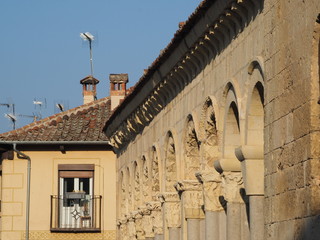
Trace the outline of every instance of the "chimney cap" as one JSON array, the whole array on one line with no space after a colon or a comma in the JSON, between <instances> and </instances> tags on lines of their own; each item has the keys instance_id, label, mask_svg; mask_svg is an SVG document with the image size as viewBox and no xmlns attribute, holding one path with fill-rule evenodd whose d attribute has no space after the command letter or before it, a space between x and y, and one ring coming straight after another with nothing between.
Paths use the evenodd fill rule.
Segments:
<instances>
[{"instance_id":1,"label":"chimney cap","mask_svg":"<svg viewBox=\"0 0 320 240\"><path fill-rule=\"evenodd\" d=\"M109 77L110 82L119 83L127 83L128 81L128 75L127 73L123 73L121 74L110 74Z\"/></svg>"},{"instance_id":2,"label":"chimney cap","mask_svg":"<svg viewBox=\"0 0 320 240\"><path fill-rule=\"evenodd\" d=\"M99 82L99 80L95 78L91 75L89 75L87 76L81 80L80 81L81 84L93 84L91 85L95 84L98 84Z\"/></svg>"}]
</instances>

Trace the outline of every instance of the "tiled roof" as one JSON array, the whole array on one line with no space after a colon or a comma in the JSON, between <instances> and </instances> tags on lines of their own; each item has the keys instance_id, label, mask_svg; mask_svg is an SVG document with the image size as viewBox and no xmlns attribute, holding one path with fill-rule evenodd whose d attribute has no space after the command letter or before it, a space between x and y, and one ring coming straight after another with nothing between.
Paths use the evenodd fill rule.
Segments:
<instances>
[{"instance_id":1,"label":"tiled roof","mask_svg":"<svg viewBox=\"0 0 320 240\"><path fill-rule=\"evenodd\" d=\"M80 106L54 115L30 124L16 130L0 134L0 142L3 141L107 141L108 139L102 131L103 126L110 115L110 98L106 97Z\"/></svg>"}]
</instances>

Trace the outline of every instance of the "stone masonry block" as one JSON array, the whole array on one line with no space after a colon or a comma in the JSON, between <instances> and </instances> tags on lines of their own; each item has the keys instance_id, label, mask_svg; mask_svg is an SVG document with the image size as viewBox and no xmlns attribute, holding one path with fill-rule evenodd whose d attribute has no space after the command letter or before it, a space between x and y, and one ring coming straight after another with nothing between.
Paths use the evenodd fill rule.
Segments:
<instances>
[{"instance_id":1,"label":"stone masonry block","mask_svg":"<svg viewBox=\"0 0 320 240\"><path fill-rule=\"evenodd\" d=\"M9 173L13 173L13 161L11 160L3 160L2 165L2 170L3 174Z\"/></svg>"},{"instance_id":2,"label":"stone masonry block","mask_svg":"<svg viewBox=\"0 0 320 240\"><path fill-rule=\"evenodd\" d=\"M23 174L3 174L3 179L2 186L4 189L7 188L22 188L23 186Z\"/></svg>"},{"instance_id":3,"label":"stone masonry block","mask_svg":"<svg viewBox=\"0 0 320 240\"><path fill-rule=\"evenodd\" d=\"M13 189L2 189L2 201L7 202L13 201Z\"/></svg>"},{"instance_id":4,"label":"stone masonry block","mask_svg":"<svg viewBox=\"0 0 320 240\"><path fill-rule=\"evenodd\" d=\"M5 216L21 216L23 214L22 211L23 210L22 203L20 202L2 202L2 215Z\"/></svg>"},{"instance_id":5,"label":"stone masonry block","mask_svg":"<svg viewBox=\"0 0 320 240\"><path fill-rule=\"evenodd\" d=\"M12 220L13 222L12 216L2 216L1 218L1 222L2 226L1 224L2 231L8 231L12 230Z\"/></svg>"},{"instance_id":6,"label":"stone masonry block","mask_svg":"<svg viewBox=\"0 0 320 240\"><path fill-rule=\"evenodd\" d=\"M293 134L295 139L307 134L310 132L310 107L308 103L307 103L303 105L295 110L294 109L293 116Z\"/></svg>"}]
</instances>

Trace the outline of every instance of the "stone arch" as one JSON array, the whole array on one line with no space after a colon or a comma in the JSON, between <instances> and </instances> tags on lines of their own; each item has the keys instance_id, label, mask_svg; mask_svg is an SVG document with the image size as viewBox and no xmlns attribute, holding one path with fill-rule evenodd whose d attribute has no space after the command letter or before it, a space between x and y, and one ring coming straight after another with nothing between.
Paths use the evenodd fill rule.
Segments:
<instances>
[{"instance_id":1,"label":"stone arch","mask_svg":"<svg viewBox=\"0 0 320 240\"><path fill-rule=\"evenodd\" d=\"M233 158L234 156L234 150L237 146L241 145L240 130L240 123L238 106L236 98L236 96L233 90L228 91L227 101L225 115L224 120L225 118L224 125L224 137L223 142L224 146L223 151L223 157L226 158Z\"/></svg>"},{"instance_id":2,"label":"stone arch","mask_svg":"<svg viewBox=\"0 0 320 240\"><path fill-rule=\"evenodd\" d=\"M150 200L150 190L149 173L149 163L144 155L143 155L141 159L142 172L141 176L142 182L141 181L142 195L144 200Z\"/></svg>"},{"instance_id":3,"label":"stone arch","mask_svg":"<svg viewBox=\"0 0 320 240\"><path fill-rule=\"evenodd\" d=\"M248 106L246 120L246 144L249 145L256 145L263 146L264 140L263 136L264 126L264 90L263 86L261 82L257 82L254 87L251 93L250 99L248 102Z\"/></svg>"},{"instance_id":4,"label":"stone arch","mask_svg":"<svg viewBox=\"0 0 320 240\"><path fill-rule=\"evenodd\" d=\"M254 70L258 70L260 73L262 77L262 78L264 82L265 76L264 61L262 57L260 56L255 57L257 58L252 59L249 65L248 66L248 74L251 75L253 74Z\"/></svg>"},{"instance_id":5,"label":"stone arch","mask_svg":"<svg viewBox=\"0 0 320 240\"><path fill-rule=\"evenodd\" d=\"M175 184L178 178L177 177L177 160L176 147L173 135L171 131L170 130L167 134L165 149L164 170L164 177L165 175L164 181L164 185L165 191L170 192L175 192L174 184Z\"/></svg>"},{"instance_id":6,"label":"stone arch","mask_svg":"<svg viewBox=\"0 0 320 240\"><path fill-rule=\"evenodd\" d=\"M201 123L201 127L202 143L202 154L201 169L203 170L212 169L214 161L218 159L220 154L219 151L219 143L218 145L219 140L217 126L217 120L215 108L212 100L209 96L206 100L202 109Z\"/></svg>"},{"instance_id":7,"label":"stone arch","mask_svg":"<svg viewBox=\"0 0 320 240\"><path fill-rule=\"evenodd\" d=\"M133 192L134 200L134 209L138 209L141 203L141 173L139 167L139 165L137 161L134 161L133 164L133 184L134 194Z\"/></svg>"},{"instance_id":8,"label":"stone arch","mask_svg":"<svg viewBox=\"0 0 320 240\"><path fill-rule=\"evenodd\" d=\"M160 166L159 167L160 162L159 159L158 151L156 146L152 146L151 151L151 179L152 185L151 183L152 189L152 197L153 197L158 193L160 192L160 181L161 183L160 176L160 170L159 172Z\"/></svg>"},{"instance_id":9,"label":"stone arch","mask_svg":"<svg viewBox=\"0 0 320 240\"><path fill-rule=\"evenodd\" d=\"M196 178L194 174L200 170L200 144L198 138L194 121L192 115L189 115L187 118L186 127L185 129L184 144L185 157L184 162L184 179L191 180L195 180Z\"/></svg>"},{"instance_id":10,"label":"stone arch","mask_svg":"<svg viewBox=\"0 0 320 240\"><path fill-rule=\"evenodd\" d=\"M223 142L222 157L219 161L215 161L214 165L215 169L219 172L226 171L233 171L237 172L241 171L240 163L236 158L235 153L235 149L241 145L240 124L240 118L238 104L235 91L232 85L229 85L229 90L226 97L226 102L225 106L224 119L223 124L224 122L223 135Z\"/></svg>"}]
</instances>

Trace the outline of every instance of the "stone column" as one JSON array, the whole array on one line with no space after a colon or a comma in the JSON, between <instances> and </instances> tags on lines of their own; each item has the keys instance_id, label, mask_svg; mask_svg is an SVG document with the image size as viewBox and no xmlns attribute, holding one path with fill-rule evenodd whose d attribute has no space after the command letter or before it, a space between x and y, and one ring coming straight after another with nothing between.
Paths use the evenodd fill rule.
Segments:
<instances>
[{"instance_id":1,"label":"stone column","mask_svg":"<svg viewBox=\"0 0 320 240\"><path fill-rule=\"evenodd\" d=\"M200 240L200 223L201 219L204 219L204 213L202 209L203 202L201 185L198 181L194 180L184 180L175 184L176 189L181 196L182 208L184 212L184 216L187 221L187 240Z\"/></svg>"},{"instance_id":2,"label":"stone column","mask_svg":"<svg viewBox=\"0 0 320 240\"><path fill-rule=\"evenodd\" d=\"M146 206L143 206L139 208L139 211L142 216L142 224L144 231L145 235L145 239L148 240L154 240L153 223L151 214L151 210Z\"/></svg>"},{"instance_id":3,"label":"stone column","mask_svg":"<svg viewBox=\"0 0 320 240\"><path fill-rule=\"evenodd\" d=\"M249 232L246 213L246 207L243 199L241 195L241 190L243 187L243 181L241 172L223 172L222 177L223 195L227 203L227 240L237 240L248 239L249 235Z\"/></svg>"},{"instance_id":4,"label":"stone column","mask_svg":"<svg viewBox=\"0 0 320 240\"><path fill-rule=\"evenodd\" d=\"M196 176L198 180L202 185L203 192L203 196L205 215L205 240L226 240L226 216L223 205L227 203L223 201L220 198L222 194L221 185L221 177L219 173L214 170L210 171L206 171L198 172L197 171Z\"/></svg>"},{"instance_id":5,"label":"stone column","mask_svg":"<svg viewBox=\"0 0 320 240\"><path fill-rule=\"evenodd\" d=\"M151 212L152 224L153 226L154 240L163 240L163 215L161 209L161 202L155 201L151 202L147 202L147 207Z\"/></svg>"},{"instance_id":6,"label":"stone column","mask_svg":"<svg viewBox=\"0 0 320 240\"><path fill-rule=\"evenodd\" d=\"M242 171L244 180L244 184L246 193L249 197L250 217L250 240L263 240L264 238L264 177L263 146L251 146L245 145L237 148L235 152L238 159L241 163Z\"/></svg>"},{"instance_id":7,"label":"stone column","mask_svg":"<svg viewBox=\"0 0 320 240\"><path fill-rule=\"evenodd\" d=\"M137 240L136 235L135 221L134 217L135 213L130 213L128 217L127 230L128 228L128 239L131 240Z\"/></svg>"},{"instance_id":8,"label":"stone column","mask_svg":"<svg viewBox=\"0 0 320 240\"><path fill-rule=\"evenodd\" d=\"M165 226L168 230L169 240L180 240L181 232L181 208L180 201L179 197L177 193L170 192L166 192L166 193L159 194L159 199L162 203L165 221Z\"/></svg>"}]
</instances>

